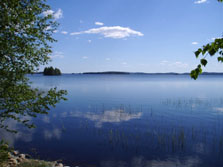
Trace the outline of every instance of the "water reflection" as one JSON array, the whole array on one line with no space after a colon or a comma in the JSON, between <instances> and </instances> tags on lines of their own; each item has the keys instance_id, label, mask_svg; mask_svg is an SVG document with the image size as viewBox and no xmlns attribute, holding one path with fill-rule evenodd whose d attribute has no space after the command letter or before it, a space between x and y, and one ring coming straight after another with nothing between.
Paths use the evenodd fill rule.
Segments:
<instances>
[{"instance_id":1,"label":"water reflection","mask_svg":"<svg viewBox=\"0 0 223 167\"><path fill-rule=\"evenodd\" d=\"M33 79L34 85L43 88L57 85L69 91L68 101L58 104L56 108L51 109L50 114L39 117L34 121L38 128L29 131L21 130L19 134L11 135L4 132L0 131L0 136L6 138L14 144L16 148L25 153L29 153L38 158L53 160L62 159L67 165L85 167L91 166L102 167L168 167L172 166L189 167L195 166L202 167L222 166L223 162L223 97L221 86L223 82L223 78L219 77L215 81L210 78L202 79L196 82L186 78L186 76L170 76L166 77L150 76L99 76L63 75L58 79L55 77L43 77L39 76ZM33 147L38 153L38 157L29 150ZM16 127L19 125L9 122L10 126Z\"/></svg>"},{"instance_id":2,"label":"water reflection","mask_svg":"<svg viewBox=\"0 0 223 167\"><path fill-rule=\"evenodd\" d=\"M2 139L8 142L10 146L14 146L16 142L16 141L21 140L25 142L31 142L33 139L33 134L35 133L35 129L28 129L21 126L17 121L13 120L8 120L6 124L9 128L14 130L18 130L18 133L11 133L3 129L0 129L0 140ZM32 118L27 118L26 116L26 119L30 119Z\"/></svg>"},{"instance_id":3,"label":"water reflection","mask_svg":"<svg viewBox=\"0 0 223 167\"><path fill-rule=\"evenodd\" d=\"M183 159L185 160L181 160L177 158L172 158L165 160L148 160L142 156L138 156L140 157L135 157L131 160L127 162L123 161L105 161L101 162L100 166L103 167L194 167L201 163L201 161L199 158L195 157L187 157Z\"/></svg>"},{"instance_id":4,"label":"water reflection","mask_svg":"<svg viewBox=\"0 0 223 167\"><path fill-rule=\"evenodd\" d=\"M215 112L216 111L220 111L218 112L223 113L223 107L214 107Z\"/></svg>"},{"instance_id":5,"label":"water reflection","mask_svg":"<svg viewBox=\"0 0 223 167\"><path fill-rule=\"evenodd\" d=\"M43 116L42 121L45 123L50 123L50 119L49 116Z\"/></svg>"},{"instance_id":6,"label":"water reflection","mask_svg":"<svg viewBox=\"0 0 223 167\"><path fill-rule=\"evenodd\" d=\"M62 116L67 117L76 117L85 118L95 122L95 127L101 128L104 122L105 123L118 123L132 120L133 119L138 119L142 116L142 112L136 113L132 113L124 111L126 110L121 109L117 109L115 110L108 110L101 113L85 112L87 113L79 112L70 112L70 114L68 115L64 113L63 112Z\"/></svg>"},{"instance_id":7,"label":"water reflection","mask_svg":"<svg viewBox=\"0 0 223 167\"><path fill-rule=\"evenodd\" d=\"M11 134L0 131L0 136L5 138L13 145L18 141L21 143L28 143L27 147L31 144L34 148L38 148L39 139L47 150L51 150L49 154L54 154L54 149L58 143L66 146L60 148L57 158L65 154L64 162L69 162L73 160L67 153L71 152L79 145L77 150L81 150L85 155L90 156L94 151L97 156L97 149L102 151L105 157L109 157L113 155L120 157L120 161L102 161L99 158L101 167L111 167L116 166L125 167L130 166L134 167L141 166L149 167L164 166L189 166L198 165L202 162L196 158L190 158L182 160L182 156L178 157L181 159L167 159L160 155L168 155L193 154L199 157L212 155L221 156L223 152L223 127L221 115L212 114L211 111L221 111L221 107L213 107L214 105L221 106L220 102L214 99L215 103L205 102L205 100L198 100L184 99L183 101L178 99L166 99L158 106L129 107L124 105L120 108L116 109L108 109L110 106L101 105L101 108L89 106L87 110L76 109L72 111L67 111L61 112L59 110L49 115L44 115L35 120L38 125L36 129L26 131L22 128L18 134ZM125 159L125 153L130 157L137 155L144 155L133 158L131 162L122 160ZM162 157L161 160L154 159L148 161L145 157L151 157L151 153L155 153L154 157ZM9 122L11 128L18 128L17 122ZM204 120L206 111L207 110L208 117ZM189 109L194 105L193 112ZM90 151L88 147L90 147L94 146ZM42 150L36 150L42 154ZM199 114L203 115L202 120ZM213 117L216 120L209 119ZM26 148L23 144L22 148Z\"/></svg>"},{"instance_id":8,"label":"water reflection","mask_svg":"<svg viewBox=\"0 0 223 167\"><path fill-rule=\"evenodd\" d=\"M43 134L44 132L44 137L46 140L55 139L56 138L58 140L61 138L62 130L58 128L53 128L55 129L46 130L48 129L44 130Z\"/></svg>"}]
</instances>

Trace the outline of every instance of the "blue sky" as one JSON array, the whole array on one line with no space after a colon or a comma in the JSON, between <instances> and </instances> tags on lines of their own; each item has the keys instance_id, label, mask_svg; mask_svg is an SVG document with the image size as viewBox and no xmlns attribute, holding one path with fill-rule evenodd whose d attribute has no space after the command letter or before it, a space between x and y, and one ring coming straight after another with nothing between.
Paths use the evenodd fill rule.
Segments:
<instances>
[{"instance_id":1,"label":"blue sky","mask_svg":"<svg viewBox=\"0 0 223 167\"><path fill-rule=\"evenodd\" d=\"M47 0L53 10L45 13L53 13L55 18L60 24L58 31L54 33L54 38L59 41L53 45L53 54L51 55L52 61L47 65L60 68L65 73L70 73L94 71L118 71L141 72L188 72L198 64L199 60L196 59L193 52L199 47L209 42L213 41L214 38L221 37L223 32L223 3L218 3L217 0L65 0ZM217 57L208 58L209 62L205 71L214 71L223 72L223 64L217 63Z\"/></svg>"}]
</instances>

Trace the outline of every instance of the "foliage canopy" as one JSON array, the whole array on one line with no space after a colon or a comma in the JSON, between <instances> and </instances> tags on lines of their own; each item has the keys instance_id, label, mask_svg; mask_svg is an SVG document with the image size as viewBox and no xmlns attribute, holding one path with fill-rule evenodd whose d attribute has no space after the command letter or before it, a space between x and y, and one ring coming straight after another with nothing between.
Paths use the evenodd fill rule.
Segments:
<instances>
[{"instance_id":1,"label":"foliage canopy","mask_svg":"<svg viewBox=\"0 0 223 167\"><path fill-rule=\"evenodd\" d=\"M52 36L55 29L56 31L57 24L52 15L44 15L43 13L50 10L50 6L47 5L45 0L24 0L20 1L16 0L1 0L0 3L0 127L10 131L15 131L11 129L5 124L9 119L13 119L30 128L35 127L30 121L30 117L35 117L39 114L46 114L49 109L61 100L65 100L64 96L67 92L63 90L56 91L56 87L45 92L31 87L31 83L28 81L27 74L37 71L39 66L47 64L50 59L47 55L52 52L50 44L56 41Z\"/></svg>"},{"instance_id":2,"label":"foliage canopy","mask_svg":"<svg viewBox=\"0 0 223 167\"><path fill-rule=\"evenodd\" d=\"M195 81L202 72L202 66L206 66L208 62L206 59L206 56L210 55L211 57L217 54L218 54L217 60L220 62L223 62L223 37L219 38L216 38L214 41L214 42L209 43L198 49L195 53L196 58L200 58L198 57L202 55L204 57L200 59L200 64L195 69L191 71L191 78L195 79ZM219 2L223 2L223 0L218 0Z\"/></svg>"}]
</instances>

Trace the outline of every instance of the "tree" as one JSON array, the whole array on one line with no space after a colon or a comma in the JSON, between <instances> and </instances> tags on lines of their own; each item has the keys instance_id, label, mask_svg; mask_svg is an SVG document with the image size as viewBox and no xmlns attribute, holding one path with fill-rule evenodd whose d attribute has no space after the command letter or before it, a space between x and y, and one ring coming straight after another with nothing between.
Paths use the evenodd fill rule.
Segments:
<instances>
[{"instance_id":1,"label":"tree","mask_svg":"<svg viewBox=\"0 0 223 167\"><path fill-rule=\"evenodd\" d=\"M5 123L7 120L12 119L30 128L35 127L30 121L29 117L35 117L39 114L46 114L49 109L61 100L65 100L64 96L67 92L63 90L57 91L55 87L46 92L31 88L31 84L26 76L26 74L38 71L38 66L47 64L50 59L48 55L52 52L50 44L57 41L52 36L54 31L58 25L51 14L43 14L50 10L50 6L47 5L45 0L1 0L0 3L0 127L10 131L15 131L9 128Z\"/></svg>"},{"instance_id":2,"label":"tree","mask_svg":"<svg viewBox=\"0 0 223 167\"><path fill-rule=\"evenodd\" d=\"M61 71L57 68L54 69L53 67L46 67L43 72L44 75L61 75Z\"/></svg>"},{"instance_id":3,"label":"tree","mask_svg":"<svg viewBox=\"0 0 223 167\"><path fill-rule=\"evenodd\" d=\"M57 68L55 68L55 75L61 75L61 71Z\"/></svg>"},{"instance_id":4,"label":"tree","mask_svg":"<svg viewBox=\"0 0 223 167\"><path fill-rule=\"evenodd\" d=\"M205 45L201 48L198 49L195 53L196 58L199 58L200 54L201 55L205 58L200 59L200 64L193 70L192 70L190 74L192 78L196 80L198 77L202 72L202 66L206 66L208 62L206 59L206 56L211 55L209 56L213 56L217 54L218 54L218 56L217 58L219 62L223 62L223 37L221 38L217 38L212 42ZM223 0L218 0L219 2L223 2Z\"/></svg>"}]
</instances>

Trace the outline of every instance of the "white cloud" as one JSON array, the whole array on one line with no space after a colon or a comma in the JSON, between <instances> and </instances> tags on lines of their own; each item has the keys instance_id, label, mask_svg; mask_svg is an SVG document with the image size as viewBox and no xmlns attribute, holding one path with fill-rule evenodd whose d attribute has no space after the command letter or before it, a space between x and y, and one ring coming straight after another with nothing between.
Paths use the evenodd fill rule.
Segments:
<instances>
[{"instance_id":1,"label":"white cloud","mask_svg":"<svg viewBox=\"0 0 223 167\"><path fill-rule=\"evenodd\" d=\"M106 58L106 61L110 61L111 59L110 58Z\"/></svg>"},{"instance_id":2,"label":"white cloud","mask_svg":"<svg viewBox=\"0 0 223 167\"><path fill-rule=\"evenodd\" d=\"M47 31L52 31L52 27L50 26L48 26L44 29ZM57 30L53 30L53 33L57 33L59 31Z\"/></svg>"},{"instance_id":3,"label":"white cloud","mask_svg":"<svg viewBox=\"0 0 223 167\"><path fill-rule=\"evenodd\" d=\"M78 32L72 32L74 33L70 33L70 35L79 35L83 33Z\"/></svg>"},{"instance_id":4,"label":"white cloud","mask_svg":"<svg viewBox=\"0 0 223 167\"><path fill-rule=\"evenodd\" d=\"M60 32L65 35L68 34L68 33L69 32L65 31Z\"/></svg>"},{"instance_id":5,"label":"white cloud","mask_svg":"<svg viewBox=\"0 0 223 167\"><path fill-rule=\"evenodd\" d=\"M124 38L132 36L144 36L144 34L140 32L133 30L127 27L115 26L113 26L109 27L106 26L98 28L94 28L84 31L78 32L74 32L69 35L73 35L88 34L98 34L102 35L106 38L110 38L117 39Z\"/></svg>"},{"instance_id":6,"label":"white cloud","mask_svg":"<svg viewBox=\"0 0 223 167\"><path fill-rule=\"evenodd\" d=\"M82 59L88 59L88 57L87 56L83 56Z\"/></svg>"},{"instance_id":7,"label":"white cloud","mask_svg":"<svg viewBox=\"0 0 223 167\"><path fill-rule=\"evenodd\" d=\"M55 51L57 52L54 52L52 56L48 56L51 58L64 58L64 53L62 52Z\"/></svg>"},{"instance_id":8,"label":"white cloud","mask_svg":"<svg viewBox=\"0 0 223 167\"><path fill-rule=\"evenodd\" d=\"M88 40L88 43L91 43L92 41L93 40Z\"/></svg>"},{"instance_id":9,"label":"white cloud","mask_svg":"<svg viewBox=\"0 0 223 167\"><path fill-rule=\"evenodd\" d=\"M63 14L62 10L60 9L59 9L55 12L52 10L48 10L43 12L44 17L45 16L52 15L54 19L58 19L62 18Z\"/></svg>"},{"instance_id":10,"label":"white cloud","mask_svg":"<svg viewBox=\"0 0 223 167\"><path fill-rule=\"evenodd\" d=\"M216 37L211 39L214 41L216 39L222 39L223 37Z\"/></svg>"},{"instance_id":11,"label":"white cloud","mask_svg":"<svg viewBox=\"0 0 223 167\"><path fill-rule=\"evenodd\" d=\"M176 62L172 64L170 64L170 66L174 66L182 68L185 68L189 66L187 65L189 64L180 62Z\"/></svg>"},{"instance_id":12,"label":"white cloud","mask_svg":"<svg viewBox=\"0 0 223 167\"><path fill-rule=\"evenodd\" d=\"M170 62L168 61L165 60L161 61L160 65L172 67L174 66L178 68L184 68L188 67L188 64L187 63L183 63L178 61L173 63L174 62Z\"/></svg>"},{"instance_id":13,"label":"white cloud","mask_svg":"<svg viewBox=\"0 0 223 167\"><path fill-rule=\"evenodd\" d=\"M197 45L199 43L197 42L192 42L192 45Z\"/></svg>"},{"instance_id":14,"label":"white cloud","mask_svg":"<svg viewBox=\"0 0 223 167\"><path fill-rule=\"evenodd\" d=\"M47 31L52 29L52 27L50 26L48 26L44 29Z\"/></svg>"},{"instance_id":15,"label":"white cloud","mask_svg":"<svg viewBox=\"0 0 223 167\"><path fill-rule=\"evenodd\" d=\"M122 65L127 65L127 62L122 62Z\"/></svg>"},{"instance_id":16,"label":"white cloud","mask_svg":"<svg viewBox=\"0 0 223 167\"><path fill-rule=\"evenodd\" d=\"M206 3L208 1L206 0L198 0L193 3L198 4Z\"/></svg>"},{"instance_id":17,"label":"white cloud","mask_svg":"<svg viewBox=\"0 0 223 167\"><path fill-rule=\"evenodd\" d=\"M52 10L46 10L48 11L44 11L43 14L44 16L53 15L54 11Z\"/></svg>"},{"instance_id":18,"label":"white cloud","mask_svg":"<svg viewBox=\"0 0 223 167\"><path fill-rule=\"evenodd\" d=\"M162 60L160 64L163 65L167 64L169 62L165 60L163 60L163 62Z\"/></svg>"},{"instance_id":19,"label":"white cloud","mask_svg":"<svg viewBox=\"0 0 223 167\"><path fill-rule=\"evenodd\" d=\"M63 14L62 10L61 9L57 9L59 10L53 14L55 15L53 15L55 19L59 19L62 18Z\"/></svg>"},{"instance_id":20,"label":"white cloud","mask_svg":"<svg viewBox=\"0 0 223 167\"><path fill-rule=\"evenodd\" d=\"M95 25L103 26L104 24L105 23L99 22L95 22Z\"/></svg>"}]
</instances>

